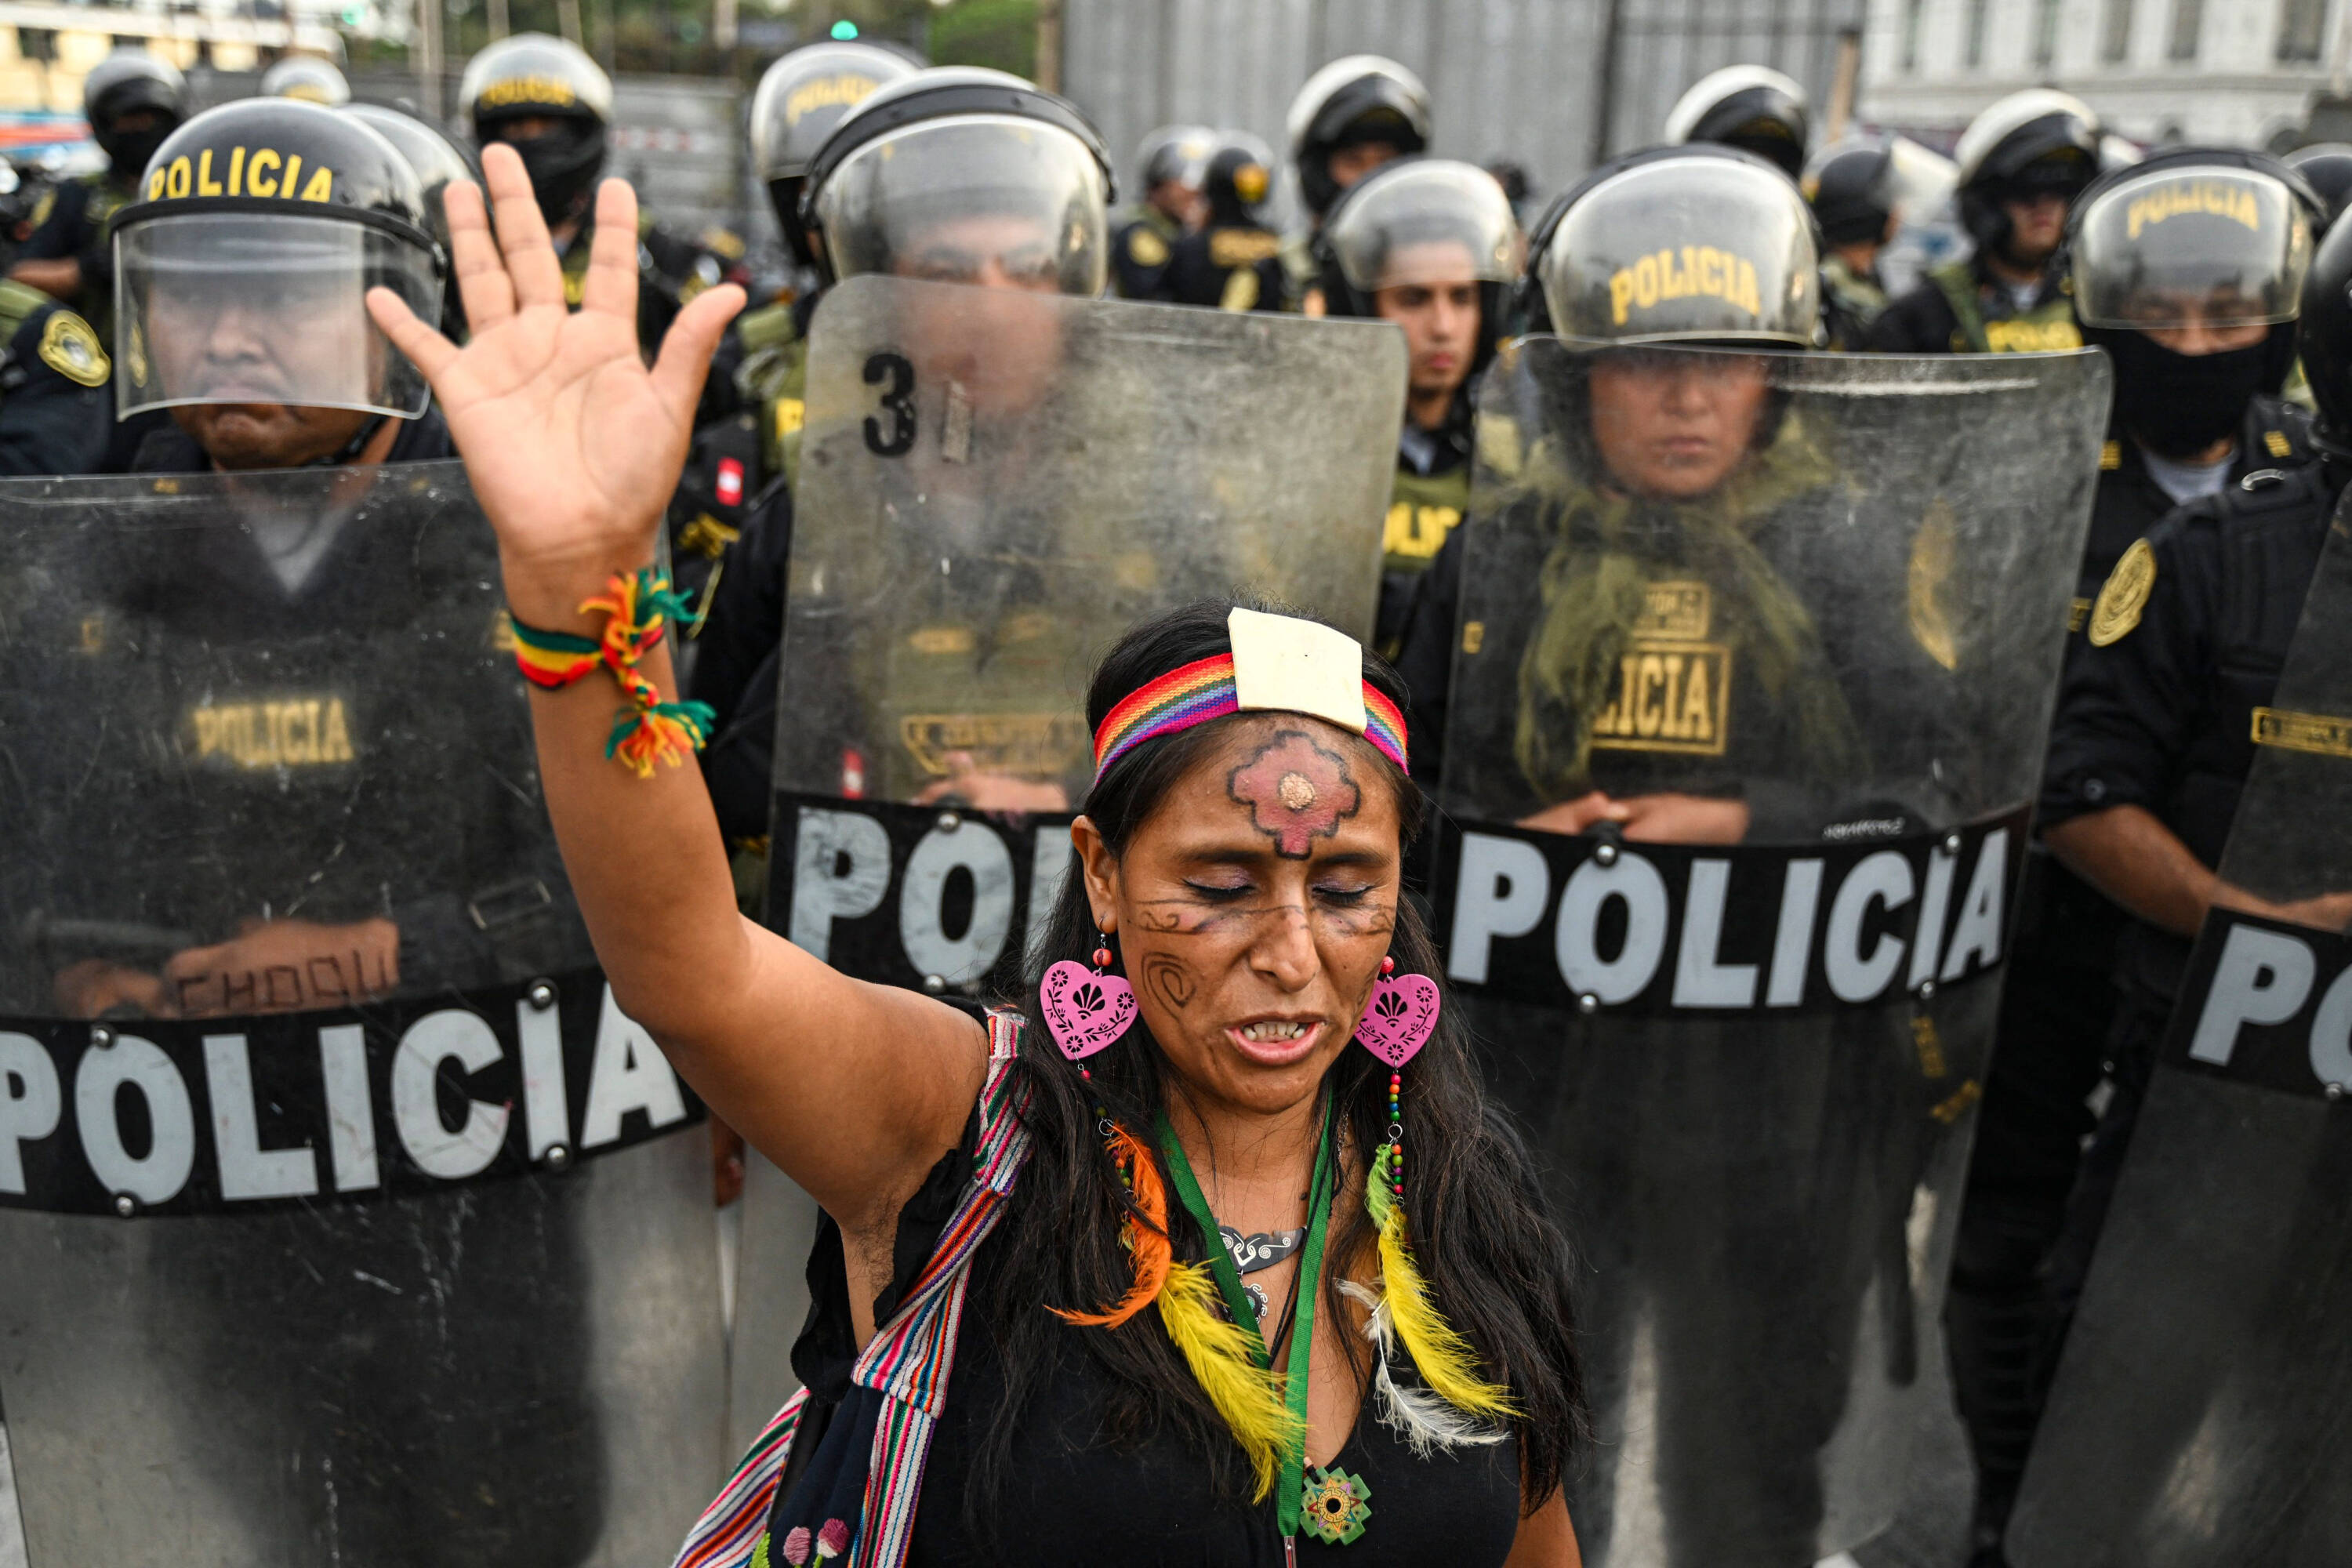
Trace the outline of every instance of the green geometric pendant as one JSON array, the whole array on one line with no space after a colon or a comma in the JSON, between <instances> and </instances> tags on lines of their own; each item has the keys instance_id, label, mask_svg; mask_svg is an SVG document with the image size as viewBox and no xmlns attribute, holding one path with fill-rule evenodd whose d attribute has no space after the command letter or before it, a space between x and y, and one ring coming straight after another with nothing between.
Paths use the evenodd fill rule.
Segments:
<instances>
[{"instance_id":1,"label":"green geometric pendant","mask_svg":"<svg viewBox=\"0 0 2352 1568\"><path fill-rule=\"evenodd\" d=\"M1302 1497L1302 1524L1306 1531L1331 1545L1349 1544L1360 1537L1370 1514L1369 1487L1359 1478L1341 1470L1316 1467L1304 1480Z\"/></svg>"}]
</instances>

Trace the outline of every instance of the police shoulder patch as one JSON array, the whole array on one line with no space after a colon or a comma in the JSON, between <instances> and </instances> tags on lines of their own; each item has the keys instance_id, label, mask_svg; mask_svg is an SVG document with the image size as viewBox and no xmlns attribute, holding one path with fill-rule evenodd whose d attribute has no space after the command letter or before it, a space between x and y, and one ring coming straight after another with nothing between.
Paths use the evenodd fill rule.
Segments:
<instances>
[{"instance_id":1,"label":"police shoulder patch","mask_svg":"<svg viewBox=\"0 0 2352 1568\"><path fill-rule=\"evenodd\" d=\"M103 384L110 374L110 363L95 332L79 316L62 309L53 311L44 326L37 349L38 357L55 371L81 385L94 388Z\"/></svg>"},{"instance_id":2,"label":"police shoulder patch","mask_svg":"<svg viewBox=\"0 0 2352 1568\"><path fill-rule=\"evenodd\" d=\"M2157 579L2157 563L2154 551L2146 539L2136 541L2121 558L2093 605L2088 629L2088 641L2095 647L2106 647L2119 640L2137 626Z\"/></svg>"},{"instance_id":3,"label":"police shoulder patch","mask_svg":"<svg viewBox=\"0 0 2352 1568\"><path fill-rule=\"evenodd\" d=\"M1128 244L1129 258L1137 265L1144 267L1159 267L1169 261L1170 252L1164 239L1147 226L1139 224L1130 234Z\"/></svg>"}]
</instances>

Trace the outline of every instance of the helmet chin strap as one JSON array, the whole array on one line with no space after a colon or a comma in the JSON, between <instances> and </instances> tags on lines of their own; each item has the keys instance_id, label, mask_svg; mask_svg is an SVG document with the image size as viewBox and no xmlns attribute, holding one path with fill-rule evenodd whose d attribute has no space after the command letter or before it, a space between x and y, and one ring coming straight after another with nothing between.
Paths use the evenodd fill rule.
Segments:
<instances>
[{"instance_id":1,"label":"helmet chin strap","mask_svg":"<svg viewBox=\"0 0 2352 1568\"><path fill-rule=\"evenodd\" d=\"M340 448L333 453L311 459L298 466L303 468L331 468L342 466L353 462L383 426L390 416L381 414L371 416Z\"/></svg>"}]
</instances>

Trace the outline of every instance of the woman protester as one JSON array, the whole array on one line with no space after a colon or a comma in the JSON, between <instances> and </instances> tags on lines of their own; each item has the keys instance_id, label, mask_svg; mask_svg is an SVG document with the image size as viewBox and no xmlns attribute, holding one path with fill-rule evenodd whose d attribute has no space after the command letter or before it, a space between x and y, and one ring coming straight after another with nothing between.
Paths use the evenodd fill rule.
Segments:
<instances>
[{"instance_id":1,"label":"woman protester","mask_svg":"<svg viewBox=\"0 0 2352 1568\"><path fill-rule=\"evenodd\" d=\"M1392 672L1328 626L1243 610L1194 607L1130 632L1097 669L1087 700L1099 763L1024 1009L982 1021L934 998L853 981L739 915L706 790L685 758L702 721L673 690L660 629L674 603L649 565L705 368L740 292L714 288L684 309L650 370L635 353L634 198L620 181L604 185L582 310L566 315L560 268L519 160L496 145L485 156L498 239L474 187L451 187L452 247L474 336L462 352L378 290L375 319L431 380L494 526L533 707L545 792L573 886L620 1005L648 1028L709 1104L820 1201L827 1215L810 1267L817 1304L794 1356L805 1383L689 1539L681 1563L1198 1562L1291 1563L1339 1546L1355 1562L1577 1563L1560 1483L1581 1426L1565 1245L1536 1195L1528 1157L1484 1102L1466 1040L1440 1010L1430 938L1399 892L1399 862L1420 822Z\"/></svg>"}]
</instances>

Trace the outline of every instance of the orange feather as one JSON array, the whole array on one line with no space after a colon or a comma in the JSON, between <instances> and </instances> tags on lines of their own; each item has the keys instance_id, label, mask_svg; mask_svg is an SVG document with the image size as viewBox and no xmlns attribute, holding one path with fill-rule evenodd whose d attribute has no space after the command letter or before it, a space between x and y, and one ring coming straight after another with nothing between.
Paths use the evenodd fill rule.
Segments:
<instances>
[{"instance_id":1,"label":"orange feather","mask_svg":"<svg viewBox=\"0 0 2352 1568\"><path fill-rule=\"evenodd\" d=\"M1128 1173L1131 1194L1142 1223L1131 1215L1122 1227L1122 1240L1132 1255L1133 1283L1118 1302L1103 1313L1083 1313L1056 1309L1048 1309L1073 1325L1117 1328L1157 1300L1167 1279L1172 1258L1168 1234L1166 1194L1158 1166L1150 1151L1121 1126L1116 1124L1108 1144L1116 1163Z\"/></svg>"}]
</instances>

